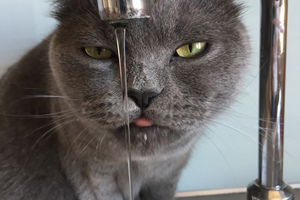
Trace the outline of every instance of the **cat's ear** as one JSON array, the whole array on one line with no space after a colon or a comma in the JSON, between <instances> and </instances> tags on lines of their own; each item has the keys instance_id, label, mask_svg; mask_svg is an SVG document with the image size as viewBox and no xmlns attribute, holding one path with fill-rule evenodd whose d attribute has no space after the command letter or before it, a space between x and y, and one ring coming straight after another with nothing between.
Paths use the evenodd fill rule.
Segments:
<instances>
[{"instance_id":1,"label":"cat's ear","mask_svg":"<svg viewBox=\"0 0 300 200\"><path fill-rule=\"evenodd\" d=\"M53 10L51 14L53 18L55 18L59 20L59 14L61 11L63 7L66 3L67 0L50 0L52 4Z\"/></svg>"},{"instance_id":2,"label":"cat's ear","mask_svg":"<svg viewBox=\"0 0 300 200\"><path fill-rule=\"evenodd\" d=\"M53 5L58 5L62 4L66 2L66 0L50 0L50 3L51 1Z\"/></svg>"},{"instance_id":3,"label":"cat's ear","mask_svg":"<svg viewBox=\"0 0 300 200\"><path fill-rule=\"evenodd\" d=\"M98 16L98 11L97 0L50 0L52 1L54 10L53 9L52 15L53 17L62 22L63 21L70 17L75 17L80 13L90 13L97 14Z\"/></svg>"}]
</instances>

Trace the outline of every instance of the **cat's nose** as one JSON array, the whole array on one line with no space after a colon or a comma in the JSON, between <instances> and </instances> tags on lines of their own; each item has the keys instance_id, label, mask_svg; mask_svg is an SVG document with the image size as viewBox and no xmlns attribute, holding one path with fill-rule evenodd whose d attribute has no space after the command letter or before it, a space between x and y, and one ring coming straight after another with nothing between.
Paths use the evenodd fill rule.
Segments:
<instances>
[{"instance_id":1,"label":"cat's nose","mask_svg":"<svg viewBox=\"0 0 300 200\"><path fill-rule=\"evenodd\" d=\"M128 92L128 97L132 98L139 107L143 109L147 108L152 100L160 94L160 92L150 91L151 90L143 92L134 89L130 89Z\"/></svg>"}]
</instances>

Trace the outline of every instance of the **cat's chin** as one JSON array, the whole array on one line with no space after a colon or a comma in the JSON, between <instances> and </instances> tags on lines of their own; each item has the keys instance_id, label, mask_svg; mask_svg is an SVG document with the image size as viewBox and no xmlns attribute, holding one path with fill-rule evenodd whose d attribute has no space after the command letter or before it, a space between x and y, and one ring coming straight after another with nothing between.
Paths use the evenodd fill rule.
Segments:
<instances>
[{"instance_id":1,"label":"cat's chin","mask_svg":"<svg viewBox=\"0 0 300 200\"><path fill-rule=\"evenodd\" d=\"M145 139L145 134L155 135L159 135L163 133L166 134L164 133L168 132L172 130L168 127L160 126L152 123L152 125L151 126L141 125L137 125L136 122L134 122L129 124L129 128L130 132L132 138L137 137L137 135L141 135L144 141ZM122 136L125 132L126 126L124 125L115 130L116 134L122 134Z\"/></svg>"},{"instance_id":2,"label":"cat's chin","mask_svg":"<svg viewBox=\"0 0 300 200\"><path fill-rule=\"evenodd\" d=\"M154 125L148 127L144 127L136 126L133 122L130 125L130 134L131 148L132 160L141 160L155 157L155 156L159 155L163 157L172 155L178 151L184 151L181 149L189 149L194 140L190 139L195 137L195 134L190 133L182 130L173 129L169 127L165 127L154 124ZM123 126L113 132L115 137L118 141L119 145L126 145L126 128L127 127Z\"/></svg>"},{"instance_id":3,"label":"cat's chin","mask_svg":"<svg viewBox=\"0 0 300 200\"><path fill-rule=\"evenodd\" d=\"M138 126L134 123L130 123L130 133L131 141L133 145L150 144L155 144L166 143L179 139L182 132L183 131L177 130L175 130L169 127L163 126L158 125L154 124L150 126ZM118 135L115 135L122 140L125 139L124 137L126 130L126 128L124 125L114 132Z\"/></svg>"}]
</instances>

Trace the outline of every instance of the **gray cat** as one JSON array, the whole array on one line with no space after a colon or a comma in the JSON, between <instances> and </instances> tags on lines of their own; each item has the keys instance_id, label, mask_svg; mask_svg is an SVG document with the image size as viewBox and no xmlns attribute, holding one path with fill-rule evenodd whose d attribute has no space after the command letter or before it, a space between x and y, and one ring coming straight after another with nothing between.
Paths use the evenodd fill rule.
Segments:
<instances>
[{"instance_id":1,"label":"gray cat","mask_svg":"<svg viewBox=\"0 0 300 200\"><path fill-rule=\"evenodd\" d=\"M129 200L127 167L127 157L124 130L123 96L121 87L115 38L113 27L106 22L100 20L96 0L56 0L55 16L60 23L51 35L29 52L2 77L0 87L0 200ZM131 124L132 175L135 200L173 200L179 177L190 156L194 144L210 121L228 107L237 93L242 76L245 71L249 52L248 38L244 26L239 18L241 7L230 0L153 0L151 19L133 20L128 24L127 33L129 115Z\"/></svg>"}]
</instances>

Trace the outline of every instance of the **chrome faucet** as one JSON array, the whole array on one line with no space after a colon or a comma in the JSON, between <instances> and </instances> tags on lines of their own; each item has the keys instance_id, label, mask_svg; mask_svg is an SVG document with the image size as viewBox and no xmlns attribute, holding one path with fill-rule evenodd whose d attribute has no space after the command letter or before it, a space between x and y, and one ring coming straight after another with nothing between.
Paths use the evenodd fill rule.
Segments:
<instances>
[{"instance_id":1,"label":"chrome faucet","mask_svg":"<svg viewBox=\"0 0 300 200\"><path fill-rule=\"evenodd\" d=\"M248 200L293 200L294 196L292 188L284 183L283 178L283 150L284 128L284 111L285 89L286 52L288 0L261 0L262 9L261 26L261 41L260 74L260 86L259 121L259 175L258 179L249 185L247 197Z\"/></svg>"},{"instance_id":2,"label":"chrome faucet","mask_svg":"<svg viewBox=\"0 0 300 200\"><path fill-rule=\"evenodd\" d=\"M130 19L150 18L150 1L148 0L98 0L98 7L100 16L102 20L105 20L110 21L113 23L123 23Z\"/></svg>"}]
</instances>

